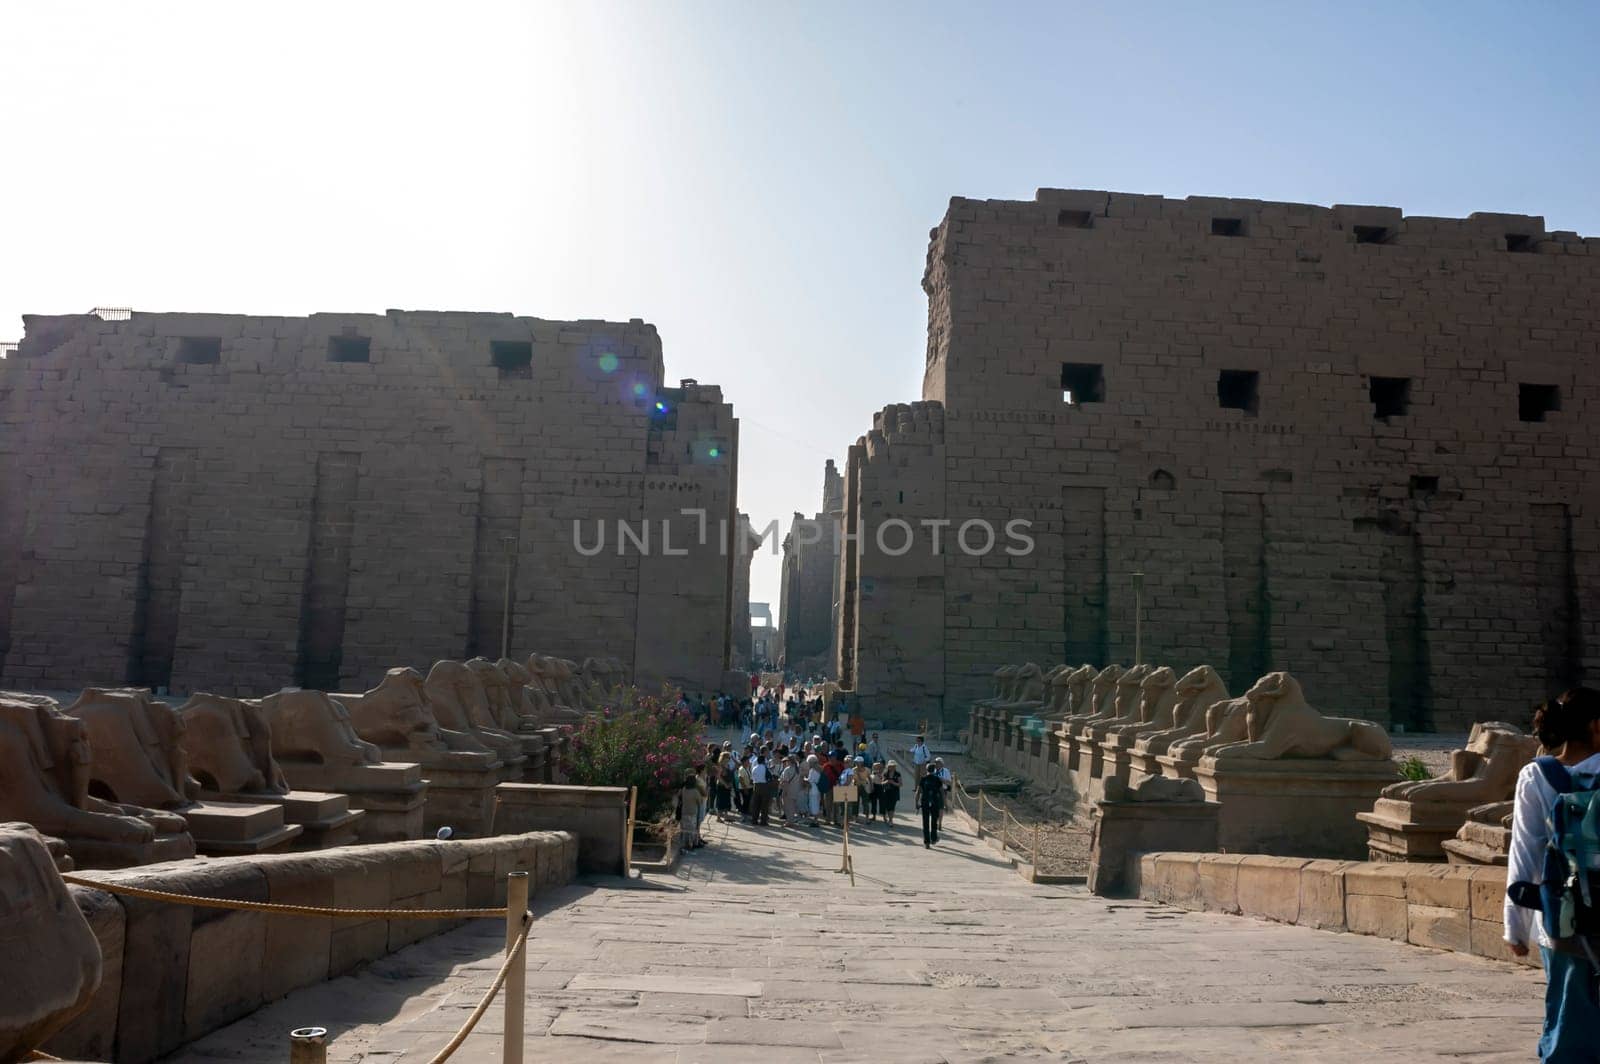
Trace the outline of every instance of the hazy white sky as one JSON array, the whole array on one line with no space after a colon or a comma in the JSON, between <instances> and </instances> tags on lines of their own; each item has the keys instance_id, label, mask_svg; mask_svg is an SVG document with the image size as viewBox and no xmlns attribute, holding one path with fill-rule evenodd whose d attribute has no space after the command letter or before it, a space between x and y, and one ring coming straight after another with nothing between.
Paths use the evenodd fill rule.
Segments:
<instances>
[{"instance_id":1,"label":"hazy white sky","mask_svg":"<svg viewBox=\"0 0 1600 1064\"><path fill-rule=\"evenodd\" d=\"M865 431L876 408L919 397L926 315L920 282L927 237L951 196L1029 198L1039 185L1397 205L1411 213L1542 212L1549 226L1599 235L1600 6L1585 3L1171 4L628 2L404 4L402 3L13 4L0 5L0 204L0 340L20 337L22 313L80 312L95 306L288 314L416 308L505 311L554 318L646 318L662 332L669 377L721 383L742 422L740 504L759 525L819 506L822 465ZM778 560L763 553L753 569L753 598L777 602Z\"/></svg>"}]
</instances>

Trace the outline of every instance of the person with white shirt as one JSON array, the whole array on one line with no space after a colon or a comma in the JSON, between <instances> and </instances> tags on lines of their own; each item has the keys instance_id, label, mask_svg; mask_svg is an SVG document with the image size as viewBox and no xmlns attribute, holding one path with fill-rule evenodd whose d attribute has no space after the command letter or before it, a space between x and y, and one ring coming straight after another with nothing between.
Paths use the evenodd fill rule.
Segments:
<instances>
[{"instance_id":1,"label":"person with white shirt","mask_svg":"<svg viewBox=\"0 0 1600 1064\"><path fill-rule=\"evenodd\" d=\"M1544 1025L1538 1047L1539 1059L1547 1064L1576 1064L1600 1061L1600 973L1585 954L1556 948L1538 909L1516 904L1510 898L1542 883L1545 856L1551 833L1549 818L1559 793L1553 779L1570 789L1573 781L1592 789L1594 774L1600 774L1600 691L1580 686L1539 707L1534 716L1534 730L1543 748L1553 754L1524 766L1517 779L1507 874L1508 888L1504 911L1505 937L1513 953L1522 958L1530 953L1530 940L1538 943L1547 979ZM1600 882L1593 869L1600 869L1600 854L1591 858L1591 881Z\"/></svg>"},{"instance_id":2,"label":"person with white shirt","mask_svg":"<svg viewBox=\"0 0 1600 1064\"><path fill-rule=\"evenodd\" d=\"M765 754L758 753L750 770L753 791L751 821L756 826L770 826L770 809L772 794L772 784Z\"/></svg>"},{"instance_id":3,"label":"person with white shirt","mask_svg":"<svg viewBox=\"0 0 1600 1064\"><path fill-rule=\"evenodd\" d=\"M926 745L924 736L918 735L911 752L915 775L919 780L925 773L925 767L931 758L931 753Z\"/></svg>"}]
</instances>

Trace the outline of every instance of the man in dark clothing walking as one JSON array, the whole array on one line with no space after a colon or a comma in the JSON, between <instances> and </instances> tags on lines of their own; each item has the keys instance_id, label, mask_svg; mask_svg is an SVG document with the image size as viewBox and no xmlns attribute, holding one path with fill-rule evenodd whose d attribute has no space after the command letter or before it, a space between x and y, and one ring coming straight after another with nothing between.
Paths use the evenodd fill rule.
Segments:
<instances>
[{"instance_id":1,"label":"man in dark clothing walking","mask_svg":"<svg viewBox=\"0 0 1600 1064\"><path fill-rule=\"evenodd\" d=\"M922 816L925 849L939 841L939 825L944 802L944 783L930 762L925 768L924 774L917 780L917 804Z\"/></svg>"}]
</instances>

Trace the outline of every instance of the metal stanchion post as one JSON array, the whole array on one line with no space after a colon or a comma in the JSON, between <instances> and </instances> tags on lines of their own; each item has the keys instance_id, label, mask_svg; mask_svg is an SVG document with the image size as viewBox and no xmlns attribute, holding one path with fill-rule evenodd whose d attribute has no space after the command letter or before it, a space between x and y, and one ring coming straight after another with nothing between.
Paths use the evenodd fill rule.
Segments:
<instances>
[{"instance_id":1,"label":"metal stanchion post","mask_svg":"<svg viewBox=\"0 0 1600 1064\"><path fill-rule=\"evenodd\" d=\"M983 838L983 811L985 796L984 792L979 791L977 804L977 815L976 838L980 840Z\"/></svg>"},{"instance_id":2,"label":"metal stanchion post","mask_svg":"<svg viewBox=\"0 0 1600 1064\"><path fill-rule=\"evenodd\" d=\"M503 1064L522 1064L523 1052L526 987L526 953L519 962L512 965L504 985ZM528 908L529 877L527 872L508 873L505 948L510 953L522 931L524 916Z\"/></svg>"},{"instance_id":3,"label":"metal stanchion post","mask_svg":"<svg viewBox=\"0 0 1600 1064\"><path fill-rule=\"evenodd\" d=\"M322 1027L305 1027L290 1031L290 1064L325 1064L327 1029Z\"/></svg>"}]
</instances>

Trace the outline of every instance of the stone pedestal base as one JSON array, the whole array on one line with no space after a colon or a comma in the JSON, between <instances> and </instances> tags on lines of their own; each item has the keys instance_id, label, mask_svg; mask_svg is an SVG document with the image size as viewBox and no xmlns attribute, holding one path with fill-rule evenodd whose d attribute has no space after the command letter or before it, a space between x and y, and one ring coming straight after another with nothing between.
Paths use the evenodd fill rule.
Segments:
<instances>
[{"instance_id":1,"label":"stone pedestal base","mask_svg":"<svg viewBox=\"0 0 1600 1064\"><path fill-rule=\"evenodd\" d=\"M1101 773L1099 778L1092 783L1087 795L1090 800L1098 801L1105 797L1107 781L1115 780L1121 784L1128 784L1130 779L1133 751L1121 736L1109 735L1100 742L1101 756Z\"/></svg>"},{"instance_id":2,"label":"stone pedestal base","mask_svg":"<svg viewBox=\"0 0 1600 1064\"><path fill-rule=\"evenodd\" d=\"M623 864L628 811L628 789L620 787L586 787L553 785L503 784L497 789L493 827L496 834L514 834L532 831L570 831L578 838L577 866L580 872L626 875L627 871Z\"/></svg>"},{"instance_id":3,"label":"stone pedestal base","mask_svg":"<svg viewBox=\"0 0 1600 1064\"><path fill-rule=\"evenodd\" d=\"M427 786L427 800L423 808L423 829L425 833L435 833L442 827L449 827L455 835L463 837L484 837L491 833L495 787L503 781L504 766L501 762L477 760L487 755L444 754L436 761L424 760L422 770Z\"/></svg>"},{"instance_id":4,"label":"stone pedestal base","mask_svg":"<svg viewBox=\"0 0 1600 1064\"><path fill-rule=\"evenodd\" d=\"M189 833L156 836L153 841L145 843L121 843L95 839L65 838L72 861L76 868L85 870L123 868L169 861L185 860L196 856L196 842Z\"/></svg>"},{"instance_id":5,"label":"stone pedestal base","mask_svg":"<svg viewBox=\"0 0 1600 1064\"><path fill-rule=\"evenodd\" d=\"M1452 838L1461 827L1469 807L1463 804L1410 802L1402 799L1379 798L1371 811L1358 813L1356 818L1366 825L1368 836L1369 861L1440 862L1445 860L1444 842Z\"/></svg>"},{"instance_id":6,"label":"stone pedestal base","mask_svg":"<svg viewBox=\"0 0 1600 1064\"><path fill-rule=\"evenodd\" d=\"M284 810L280 805L212 802L197 802L178 811L187 821L198 852L210 856L266 853L286 848L302 834L302 827L284 823Z\"/></svg>"},{"instance_id":7,"label":"stone pedestal base","mask_svg":"<svg viewBox=\"0 0 1600 1064\"><path fill-rule=\"evenodd\" d=\"M1141 853L1170 851L1209 852L1217 850L1219 806L1208 802L1182 801L1098 801L1094 809L1088 882L1091 893L1104 896L1129 893L1132 868Z\"/></svg>"},{"instance_id":8,"label":"stone pedestal base","mask_svg":"<svg viewBox=\"0 0 1600 1064\"><path fill-rule=\"evenodd\" d=\"M1449 864L1472 865L1491 865L1503 867L1507 865L1511 830L1500 825L1475 822L1470 820L1464 823L1455 837L1443 841L1442 848Z\"/></svg>"},{"instance_id":9,"label":"stone pedestal base","mask_svg":"<svg viewBox=\"0 0 1600 1064\"><path fill-rule=\"evenodd\" d=\"M423 779L421 766L414 762L386 762L355 766L331 766L279 761L291 786L312 791L332 791L344 795L352 808L365 814L356 822L356 838L360 843L406 841L421 838L424 830L424 803L427 796L427 785Z\"/></svg>"},{"instance_id":10,"label":"stone pedestal base","mask_svg":"<svg viewBox=\"0 0 1600 1064\"><path fill-rule=\"evenodd\" d=\"M1073 759L1070 771L1075 792L1081 795L1090 794L1095 780L1099 779L1103 771L1102 750L1097 740L1083 729L1078 729L1073 734Z\"/></svg>"},{"instance_id":11,"label":"stone pedestal base","mask_svg":"<svg viewBox=\"0 0 1600 1064\"><path fill-rule=\"evenodd\" d=\"M1128 756L1129 766L1127 782L1130 788L1135 788L1147 779L1166 775L1159 759L1161 755L1143 748L1137 742Z\"/></svg>"},{"instance_id":12,"label":"stone pedestal base","mask_svg":"<svg viewBox=\"0 0 1600 1064\"><path fill-rule=\"evenodd\" d=\"M1158 774L1179 779L1191 779L1196 778L1195 769L1199 759L1178 758L1165 754L1160 754L1154 758L1160 770Z\"/></svg>"},{"instance_id":13,"label":"stone pedestal base","mask_svg":"<svg viewBox=\"0 0 1600 1064\"><path fill-rule=\"evenodd\" d=\"M1340 761L1328 759L1222 760L1207 756L1195 764L1194 775L1204 789L1207 800L1221 804L1217 845L1226 852L1314 858L1362 859L1367 853L1367 827L1355 816L1370 809L1382 788L1400 780L1398 772L1391 761Z\"/></svg>"},{"instance_id":14,"label":"stone pedestal base","mask_svg":"<svg viewBox=\"0 0 1600 1064\"><path fill-rule=\"evenodd\" d=\"M352 810L347 795L330 792L296 790L284 795L244 793L225 795L202 792L201 798L208 802L267 804L277 805L282 809L285 823L301 827L302 831L292 847L298 851L317 850L356 843L358 836L358 823L367 815L359 810Z\"/></svg>"}]
</instances>

